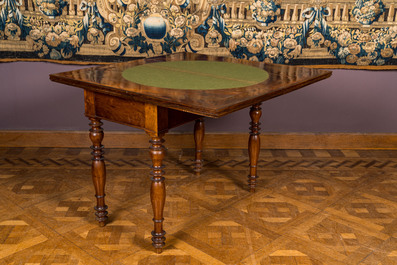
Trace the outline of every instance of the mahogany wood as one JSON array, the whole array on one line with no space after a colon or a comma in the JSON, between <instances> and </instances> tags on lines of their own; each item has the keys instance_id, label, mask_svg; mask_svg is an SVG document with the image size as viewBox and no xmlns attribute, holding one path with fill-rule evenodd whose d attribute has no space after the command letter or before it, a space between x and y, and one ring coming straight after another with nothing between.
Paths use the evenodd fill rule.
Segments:
<instances>
[{"instance_id":1,"label":"mahogany wood","mask_svg":"<svg viewBox=\"0 0 397 265\"><path fill-rule=\"evenodd\" d=\"M168 109L168 128L173 128L181 125L188 122L196 120L198 118L200 118L200 116L186 112L183 112L171 109Z\"/></svg>"},{"instance_id":2,"label":"mahogany wood","mask_svg":"<svg viewBox=\"0 0 397 265\"><path fill-rule=\"evenodd\" d=\"M159 106L191 113L201 116L217 118L266 100L282 95L331 76L332 72L318 69L285 65L269 64L261 62L255 62L239 59L224 57L211 56L202 54L184 53L176 53L165 56L155 57L82 69L62 73L50 74L50 80L82 88L87 90L128 99L128 100L149 103ZM258 84L234 89L206 90L185 90L169 89L154 87L150 87L134 83L127 80L122 77L122 72L126 69L134 66L151 63L167 61L178 61L181 60L221 61L235 63L239 63L261 68L269 73L269 78L263 82Z\"/></svg>"},{"instance_id":3,"label":"mahogany wood","mask_svg":"<svg viewBox=\"0 0 397 265\"><path fill-rule=\"evenodd\" d=\"M91 91L87 90L84 90L84 95L85 111L85 115L88 117L96 117L96 113L95 108L96 107L95 100L95 93Z\"/></svg>"},{"instance_id":4,"label":"mahogany wood","mask_svg":"<svg viewBox=\"0 0 397 265\"><path fill-rule=\"evenodd\" d=\"M202 157L203 147L203 141L205 133L205 127L203 118L200 118L195 121L194 131L195 149L195 166L194 170L196 174L196 175L200 175L202 169L203 161Z\"/></svg>"},{"instance_id":5,"label":"mahogany wood","mask_svg":"<svg viewBox=\"0 0 397 265\"><path fill-rule=\"evenodd\" d=\"M152 136L151 137L150 156L152 160L152 171L150 172L152 184L150 194L154 217L153 219L154 225L154 229L152 232L152 244L156 250L158 254L162 252L162 249L165 244L165 232L163 229L163 220L164 222L163 213L166 195L165 185L164 181L165 179L163 176L164 174L162 162L164 158L165 154L165 149L163 145L164 140L162 139L162 135L154 135L148 134Z\"/></svg>"},{"instance_id":6,"label":"mahogany wood","mask_svg":"<svg viewBox=\"0 0 397 265\"><path fill-rule=\"evenodd\" d=\"M107 217L106 206L104 200L105 175L106 176L102 142L103 134L100 120L103 119L143 129L148 133L151 138L150 155L152 159L151 184L151 199L154 216L154 230L152 234L152 241L157 253L161 253L165 240L163 226L163 212L165 201L165 188L162 161L164 157L163 136L169 129L184 123L195 120L203 116L217 118L252 105L251 112L251 134L249 142L250 166L249 182L251 191L255 191L256 169L260 145L259 134L260 102L287 93L330 76L332 72L322 70L282 65L274 65L237 59L186 53L177 53L169 55L78 70L50 75L52 81L83 88L85 92L85 115L91 119L91 127L90 137L93 144L93 162L92 171L97 200L97 220L104 226ZM185 61L188 60L220 61L245 64L261 68L269 73L269 77L266 81L253 85L233 89L211 90L179 90L145 86L128 81L122 77L122 73L125 69L139 65L167 61ZM201 150L204 133L204 123L199 119L195 127L196 165L196 172L200 171L202 164Z\"/></svg>"},{"instance_id":7,"label":"mahogany wood","mask_svg":"<svg viewBox=\"0 0 397 265\"><path fill-rule=\"evenodd\" d=\"M170 129L195 120L200 117L199 116L189 113L161 107L148 103L137 101L132 101L127 99L101 93L85 90L85 102L86 116L91 117L96 117L136 128L147 129L153 132L166 132Z\"/></svg>"},{"instance_id":8,"label":"mahogany wood","mask_svg":"<svg viewBox=\"0 0 397 265\"><path fill-rule=\"evenodd\" d=\"M115 122L132 125L136 127L143 128L145 127L144 120L145 122L145 103L140 102L132 101L125 99L111 96L98 93L95 93L95 115L98 117L102 117Z\"/></svg>"},{"instance_id":9,"label":"mahogany wood","mask_svg":"<svg viewBox=\"0 0 397 265\"><path fill-rule=\"evenodd\" d=\"M252 106L250 110L250 115L251 119L250 126L251 124L250 131L250 135L248 145L249 156L250 164L249 163L250 171L248 177L248 183L250 192L254 192L256 187L256 179L258 178L257 173L257 162L259 157L260 145L260 123L259 121L262 113L260 108L261 103Z\"/></svg>"},{"instance_id":10,"label":"mahogany wood","mask_svg":"<svg viewBox=\"0 0 397 265\"><path fill-rule=\"evenodd\" d=\"M96 211L96 219L99 223L100 226L105 226L105 223L108 218L107 215L107 206L105 203L105 193L106 173L105 164L103 154L104 154L102 142L104 135L102 127L101 127L103 123L99 119L95 118L90 118L91 122L90 137L93 145L91 146L92 152L92 177L95 189L95 196L97 200L97 204L94 208Z\"/></svg>"}]
</instances>

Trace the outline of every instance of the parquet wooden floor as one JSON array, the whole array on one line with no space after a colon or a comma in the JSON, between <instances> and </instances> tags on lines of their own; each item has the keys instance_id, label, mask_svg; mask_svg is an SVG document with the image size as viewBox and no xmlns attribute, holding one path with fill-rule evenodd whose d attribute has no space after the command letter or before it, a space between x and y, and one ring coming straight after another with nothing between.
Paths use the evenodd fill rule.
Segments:
<instances>
[{"instance_id":1,"label":"parquet wooden floor","mask_svg":"<svg viewBox=\"0 0 397 265\"><path fill-rule=\"evenodd\" d=\"M152 214L149 197L149 157L146 149L106 149L108 175L107 188L110 222L105 228L99 228L94 218L94 194L90 173L90 150L74 148L0 148L0 264L16 265L61 264L85 265L108 264L120 265L167 264L177 265L222 264L361 264L388 265L397 264L397 151L375 150L262 150L259 163L259 186L254 194L247 192L246 178L248 171L247 150L208 149L204 154L205 168L201 176L192 175L194 149L169 150L165 161L166 169L167 197L165 209L165 227L167 231L167 246L161 255L155 254L151 246Z\"/></svg>"}]
</instances>

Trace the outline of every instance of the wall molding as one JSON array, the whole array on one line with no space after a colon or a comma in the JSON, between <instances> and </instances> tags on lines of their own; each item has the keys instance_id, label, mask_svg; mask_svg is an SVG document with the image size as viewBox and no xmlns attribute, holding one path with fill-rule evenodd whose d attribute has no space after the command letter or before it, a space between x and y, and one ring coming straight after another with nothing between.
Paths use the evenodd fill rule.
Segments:
<instances>
[{"instance_id":1,"label":"wall molding","mask_svg":"<svg viewBox=\"0 0 397 265\"><path fill-rule=\"evenodd\" d=\"M328 133L317 134L307 133L263 133L261 136L261 148L266 149L397 149L397 134L384 134ZM62 148L81 147L87 147L91 145L87 132L79 131L0 131L0 147L58 147ZM108 148L145 148L149 146L148 142L149 138L144 132L123 132L107 131L103 143ZM206 133L204 140L204 145L206 148L235 149L246 148L248 140L248 133ZM194 144L193 135L188 133L171 133L166 135L165 140L166 147L171 148L193 148Z\"/></svg>"}]
</instances>

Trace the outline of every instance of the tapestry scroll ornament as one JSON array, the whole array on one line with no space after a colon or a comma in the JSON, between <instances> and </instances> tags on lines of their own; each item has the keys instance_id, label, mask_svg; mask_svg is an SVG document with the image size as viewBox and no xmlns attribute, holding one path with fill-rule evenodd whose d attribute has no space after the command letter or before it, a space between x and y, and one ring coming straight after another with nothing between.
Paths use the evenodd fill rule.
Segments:
<instances>
[{"instance_id":1,"label":"tapestry scroll ornament","mask_svg":"<svg viewBox=\"0 0 397 265\"><path fill-rule=\"evenodd\" d=\"M227 56L271 63L289 64L332 65L339 67L360 66L369 67L384 66L397 69L397 0L304 0L298 2L294 0L114 0L0 0L0 48L1 60L29 59L82 62L103 62L127 60L179 52L191 52Z\"/></svg>"}]
</instances>

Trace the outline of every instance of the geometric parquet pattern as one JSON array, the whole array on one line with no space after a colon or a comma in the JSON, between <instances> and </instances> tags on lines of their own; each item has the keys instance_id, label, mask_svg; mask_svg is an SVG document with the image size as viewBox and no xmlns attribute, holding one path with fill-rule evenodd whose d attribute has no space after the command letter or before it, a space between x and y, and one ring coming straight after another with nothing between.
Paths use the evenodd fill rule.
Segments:
<instances>
[{"instance_id":1,"label":"geometric parquet pattern","mask_svg":"<svg viewBox=\"0 0 397 265\"><path fill-rule=\"evenodd\" d=\"M107 149L105 154L107 170L106 198L109 209L109 221L106 227L98 227L94 214L94 192L90 173L91 161L90 150L81 148L0 148L0 264L15 265L63 264L80 265L112 264L119 265L169 264L174 265L200 264L293 265L347 264L388 265L397 264L397 150L261 150L259 162L259 181L256 193L247 192L248 158L247 150L233 149L211 149L204 152L204 169L200 177L192 173L194 149L168 150L165 161L167 193L165 211L166 247L161 255L154 254L151 244L152 216L149 194L150 183L149 172L150 160L147 149Z\"/></svg>"}]
</instances>

